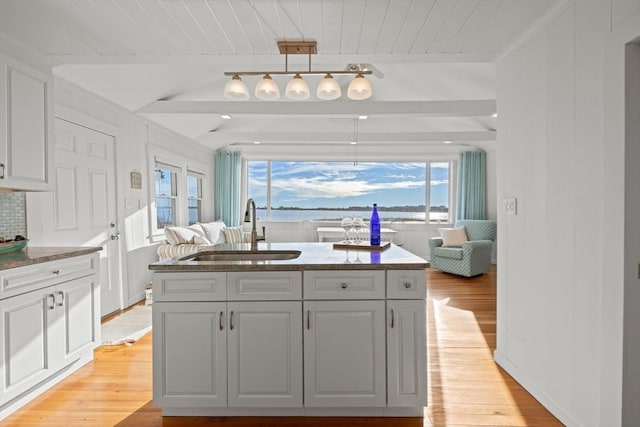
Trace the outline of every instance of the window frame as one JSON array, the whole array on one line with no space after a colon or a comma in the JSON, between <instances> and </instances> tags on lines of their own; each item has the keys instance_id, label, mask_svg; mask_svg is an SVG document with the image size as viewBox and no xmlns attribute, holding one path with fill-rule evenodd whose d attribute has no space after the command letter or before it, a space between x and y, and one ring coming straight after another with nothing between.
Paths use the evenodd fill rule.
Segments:
<instances>
[{"instance_id":1,"label":"window frame","mask_svg":"<svg viewBox=\"0 0 640 427\"><path fill-rule=\"evenodd\" d=\"M444 157L438 156L434 156L427 159L422 159L425 165L425 193L425 220L408 220L412 222L423 222L426 224L452 224L455 220L455 199L457 183L456 175L457 169L457 154L456 157L448 156ZM430 205L430 169L431 163L449 163L449 187L448 192L449 208L447 220L443 222L433 221L429 221ZM296 159L275 157L271 158L245 158L243 161L243 185L242 192L245 201L249 196L249 162L267 162L266 173L266 216L265 221L275 221L271 219L271 192L272 170L271 166L272 162L341 162L341 160ZM373 159L364 161L374 163L419 163L422 161L410 160L383 160ZM281 220L281 222L294 222L296 221Z\"/></svg>"},{"instance_id":2,"label":"window frame","mask_svg":"<svg viewBox=\"0 0 640 427\"><path fill-rule=\"evenodd\" d=\"M148 197L149 233L149 240L153 243L164 240L164 227L159 229L157 219L157 208L155 188L155 170L158 163L175 169L177 174L176 181L177 194L176 203L176 217L174 226L189 226L187 175L191 172L202 176L201 222L213 214L212 210L213 198L210 180L212 175L213 159L209 165L154 146L148 146L148 167L151 172L147 181L149 185Z\"/></svg>"},{"instance_id":3,"label":"window frame","mask_svg":"<svg viewBox=\"0 0 640 427\"><path fill-rule=\"evenodd\" d=\"M187 221L190 225L199 222L203 222L204 194L204 184L206 180L206 175L200 172L198 172L190 168L187 168L186 181L187 212ZM197 195L193 197L189 195L189 177L195 177L197 181ZM192 223L190 217L190 208L191 210L190 202L194 200L197 201L197 211L198 213L196 222Z\"/></svg>"},{"instance_id":4,"label":"window frame","mask_svg":"<svg viewBox=\"0 0 640 427\"><path fill-rule=\"evenodd\" d=\"M179 213L179 195L178 182L180 181L181 169L177 166L156 160L154 167L154 186L155 214L154 216L157 229L163 229L167 226L171 226L177 224ZM173 223L168 223L160 227L158 223L158 198L171 200L171 202L173 213ZM171 194L159 194L156 190L158 178L158 174L161 169L169 172L173 176L175 176L171 183Z\"/></svg>"}]
</instances>

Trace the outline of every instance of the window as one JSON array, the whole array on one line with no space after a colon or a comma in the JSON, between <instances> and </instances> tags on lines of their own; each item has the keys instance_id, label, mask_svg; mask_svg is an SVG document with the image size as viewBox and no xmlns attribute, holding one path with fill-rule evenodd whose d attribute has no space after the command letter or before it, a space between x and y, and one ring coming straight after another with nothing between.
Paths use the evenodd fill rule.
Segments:
<instances>
[{"instance_id":1,"label":"window","mask_svg":"<svg viewBox=\"0 0 640 427\"><path fill-rule=\"evenodd\" d=\"M203 180L204 176L202 174L188 170L187 175L187 191L188 213L188 221L190 225L202 221L202 199L203 195L202 190Z\"/></svg>"},{"instance_id":2,"label":"window","mask_svg":"<svg viewBox=\"0 0 640 427\"><path fill-rule=\"evenodd\" d=\"M177 199L178 195L177 188L177 182L178 170L173 166L157 162L156 161L155 176L156 212L157 228L165 228L163 227L177 224Z\"/></svg>"},{"instance_id":3,"label":"window","mask_svg":"<svg viewBox=\"0 0 640 427\"><path fill-rule=\"evenodd\" d=\"M347 216L369 217L373 203L377 203L382 221L409 220L449 221L450 175L450 161L432 162L367 162L354 165L350 162L271 161L248 161L248 196L256 202L258 218L265 220L337 220Z\"/></svg>"}]
</instances>

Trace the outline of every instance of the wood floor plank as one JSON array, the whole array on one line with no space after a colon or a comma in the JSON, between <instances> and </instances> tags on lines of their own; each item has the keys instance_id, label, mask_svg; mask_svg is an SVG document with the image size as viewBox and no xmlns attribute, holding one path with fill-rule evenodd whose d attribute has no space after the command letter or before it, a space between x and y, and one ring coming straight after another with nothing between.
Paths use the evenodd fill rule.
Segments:
<instances>
[{"instance_id":1,"label":"wood floor plank","mask_svg":"<svg viewBox=\"0 0 640 427\"><path fill-rule=\"evenodd\" d=\"M468 279L432 270L427 270L429 405L423 418L260 417L163 417L159 408L152 405L152 336L148 334L131 346L98 347L92 362L0 423L1 426L54 426L67 427L82 426L101 427L116 426L155 427L159 426L290 427L333 427L514 426L538 426L551 427L563 425L493 361L496 338L496 289L494 268L488 274Z\"/></svg>"}]
</instances>

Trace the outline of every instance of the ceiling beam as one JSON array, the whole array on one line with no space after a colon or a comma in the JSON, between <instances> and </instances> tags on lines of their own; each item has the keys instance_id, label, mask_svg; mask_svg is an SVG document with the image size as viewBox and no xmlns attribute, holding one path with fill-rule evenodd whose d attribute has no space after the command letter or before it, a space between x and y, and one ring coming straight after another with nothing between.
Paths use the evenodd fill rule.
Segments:
<instances>
[{"instance_id":1,"label":"ceiling beam","mask_svg":"<svg viewBox=\"0 0 640 427\"><path fill-rule=\"evenodd\" d=\"M483 116L490 116L496 112L496 100L424 101L383 101L369 102L347 101L323 102L255 102L181 101L163 100L154 102L138 110L137 113L146 114L219 114L223 113L239 116L264 115L283 115L294 116L317 115L329 116L350 115L356 116L361 114L372 115L421 115L438 117Z\"/></svg>"},{"instance_id":2,"label":"ceiling beam","mask_svg":"<svg viewBox=\"0 0 640 427\"><path fill-rule=\"evenodd\" d=\"M284 64L284 56L275 52L271 54L231 55L209 54L199 54L169 55L165 54L137 55L116 54L112 55L67 55L53 54L48 56L58 64L85 64L89 65L120 64L196 64L230 66L246 65L257 66L276 64ZM492 54L464 54L460 53L446 54L423 54L318 54L313 57L313 64L334 63L370 63L375 57L375 63L494 63L496 56Z\"/></svg>"},{"instance_id":3,"label":"ceiling beam","mask_svg":"<svg viewBox=\"0 0 640 427\"><path fill-rule=\"evenodd\" d=\"M353 135L343 132L306 132L302 133L280 132L260 132L258 137L254 132L210 132L198 138L199 142L219 142L227 144L250 143L257 140L262 143L281 144L293 143L299 145L316 143L331 144L347 144L353 140ZM497 132L493 130L484 131L425 132L372 133L358 133L358 143L384 144L395 143L417 143L450 141L454 142L496 141Z\"/></svg>"}]
</instances>

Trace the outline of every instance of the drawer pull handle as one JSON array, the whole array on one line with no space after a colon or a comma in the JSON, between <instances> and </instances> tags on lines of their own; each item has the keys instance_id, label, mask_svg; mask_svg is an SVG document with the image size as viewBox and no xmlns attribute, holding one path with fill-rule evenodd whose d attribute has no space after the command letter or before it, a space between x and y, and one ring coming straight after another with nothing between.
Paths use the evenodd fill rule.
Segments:
<instances>
[{"instance_id":1,"label":"drawer pull handle","mask_svg":"<svg viewBox=\"0 0 640 427\"><path fill-rule=\"evenodd\" d=\"M59 275L60 274L60 270L54 270L52 273L55 275Z\"/></svg>"},{"instance_id":2,"label":"drawer pull handle","mask_svg":"<svg viewBox=\"0 0 640 427\"><path fill-rule=\"evenodd\" d=\"M395 310L391 309L391 328L394 328L395 320L394 315L394 311Z\"/></svg>"},{"instance_id":3,"label":"drawer pull handle","mask_svg":"<svg viewBox=\"0 0 640 427\"><path fill-rule=\"evenodd\" d=\"M347 289L348 285L348 284L344 282L340 284L340 287L343 289Z\"/></svg>"},{"instance_id":4,"label":"drawer pull handle","mask_svg":"<svg viewBox=\"0 0 640 427\"><path fill-rule=\"evenodd\" d=\"M65 297L64 292L60 291L57 292L57 294L60 294L61 298L60 302L57 303L57 306L62 307L64 304Z\"/></svg>"},{"instance_id":5,"label":"drawer pull handle","mask_svg":"<svg viewBox=\"0 0 640 427\"><path fill-rule=\"evenodd\" d=\"M5 179L5 167L4 163L0 163L0 168L1 170L0 175L0 179Z\"/></svg>"},{"instance_id":6,"label":"drawer pull handle","mask_svg":"<svg viewBox=\"0 0 640 427\"><path fill-rule=\"evenodd\" d=\"M404 287L407 289L411 288L412 285L411 282L404 282Z\"/></svg>"},{"instance_id":7,"label":"drawer pull handle","mask_svg":"<svg viewBox=\"0 0 640 427\"><path fill-rule=\"evenodd\" d=\"M234 323L233 321L234 313L232 310L230 313L230 323L229 327L231 331L232 330L234 329Z\"/></svg>"},{"instance_id":8,"label":"drawer pull handle","mask_svg":"<svg viewBox=\"0 0 640 427\"><path fill-rule=\"evenodd\" d=\"M48 305L48 309L53 310L55 307L55 296L54 294L50 294L47 296L47 300L51 299L51 305Z\"/></svg>"},{"instance_id":9,"label":"drawer pull handle","mask_svg":"<svg viewBox=\"0 0 640 427\"><path fill-rule=\"evenodd\" d=\"M307 329L310 330L310 310L307 310Z\"/></svg>"},{"instance_id":10,"label":"drawer pull handle","mask_svg":"<svg viewBox=\"0 0 640 427\"><path fill-rule=\"evenodd\" d=\"M219 330L223 331L223 318L224 314L221 310L219 317Z\"/></svg>"}]
</instances>

